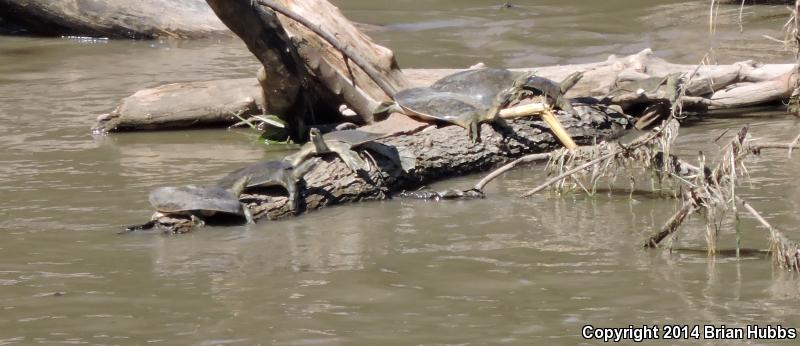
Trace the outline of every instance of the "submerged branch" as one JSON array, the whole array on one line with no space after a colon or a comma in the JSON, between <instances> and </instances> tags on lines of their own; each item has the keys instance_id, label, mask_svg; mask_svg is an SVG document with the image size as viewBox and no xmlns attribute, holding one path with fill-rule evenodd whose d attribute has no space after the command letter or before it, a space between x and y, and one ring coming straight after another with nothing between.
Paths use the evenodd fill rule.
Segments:
<instances>
[{"instance_id":1,"label":"submerged branch","mask_svg":"<svg viewBox=\"0 0 800 346\"><path fill-rule=\"evenodd\" d=\"M534 162L548 160L555 154L551 153L543 153L526 155L511 162L493 171L478 182L474 187L475 191L476 190L482 191L485 186L490 182L497 178L497 177L521 164Z\"/></svg>"},{"instance_id":2,"label":"submerged branch","mask_svg":"<svg viewBox=\"0 0 800 346\"><path fill-rule=\"evenodd\" d=\"M696 206L692 203L684 203L682 207L674 213L661 229L661 231L649 238L644 245L644 247L657 248L659 243L676 232L679 228L679 227L688 216L696 211Z\"/></svg>"}]
</instances>

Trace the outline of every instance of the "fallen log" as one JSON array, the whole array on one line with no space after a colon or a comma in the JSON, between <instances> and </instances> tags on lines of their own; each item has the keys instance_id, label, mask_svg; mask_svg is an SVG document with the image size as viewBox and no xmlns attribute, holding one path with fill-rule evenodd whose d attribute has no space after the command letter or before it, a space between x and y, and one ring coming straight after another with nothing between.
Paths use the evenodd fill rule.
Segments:
<instances>
[{"instance_id":1,"label":"fallen log","mask_svg":"<svg viewBox=\"0 0 800 346\"><path fill-rule=\"evenodd\" d=\"M555 80L560 80L577 71L583 72L584 76L566 95L571 97L592 96L596 97L605 95L619 82L639 80L654 77L664 77L673 73L696 74L687 90L687 96L697 96L714 95L735 84L739 87L747 86L753 89L753 84L744 84L774 81L784 81L787 73L793 72L794 64L763 64L752 61L745 61L727 65L704 65L674 64L656 56L651 49L645 49L637 53L623 57L611 56L605 61L593 63L525 68L513 69L517 71L534 72L541 76ZM445 76L463 70L459 69L405 69L403 70L414 85L428 85ZM775 84L759 84L754 87L759 90L779 87L783 90L788 87ZM774 101L777 94L765 92L761 103ZM731 107L740 107L734 99L726 103ZM747 100L742 106L753 104L753 100ZM726 91L731 92L735 87Z\"/></svg>"},{"instance_id":2,"label":"fallen log","mask_svg":"<svg viewBox=\"0 0 800 346\"><path fill-rule=\"evenodd\" d=\"M376 142L394 147L403 155L413 156L416 161L415 169L405 172L392 160L373 154L375 164L371 165L368 172L353 173L336 155L330 155L318 158L315 166L304 176L300 200L301 210L309 211L336 204L390 198L393 194L404 190L413 189L449 177L485 171L527 154L549 151L561 146L559 140L549 131L549 127L541 120L529 118L510 120L505 126L482 124L481 141L476 143L470 141L467 131L457 126L431 128L411 134L380 139ZM628 118L605 107L585 105L575 105L578 117L559 111L558 118L577 143L586 144L620 137L630 126ZM263 195L244 195L240 198L247 203L255 219L275 219L293 215L286 197ZM361 129L370 130L369 126ZM380 126L380 122L372 126Z\"/></svg>"},{"instance_id":3,"label":"fallen log","mask_svg":"<svg viewBox=\"0 0 800 346\"><path fill-rule=\"evenodd\" d=\"M245 118L255 114L262 114L259 105L263 103L261 96L261 88L257 80L253 78L222 80L203 82L175 83L142 90L122 100L119 106L111 112L99 116L92 132L99 133L114 131L139 130L161 130L178 128L231 125L238 121L237 115Z\"/></svg>"},{"instance_id":4,"label":"fallen log","mask_svg":"<svg viewBox=\"0 0 800 346\"><path fill-rule=\"evenodd\" d=\"M791 94L792 84L789 79L794 68L794 64L761 64L750 61L741 62L728 65L704 65L699 67L695 65L673 64L655 56L651 50L646 49L638 53L623 57L611 57L603 62L583 64L524 68L517 71L533 71L542 76L555 80L559 80L576 71L584 71L584 76L568 93L569 97L604 96L614 84L620 81L666 76L671 73L690 73L696 70L697 74L687 88L687 95L705 96L727 108L734 108L767 103L788 98ZM402 69L409 86L428 86L436 80L449 74L463 71L463 69ZM120 117L118 128L108 128L109 131L159 128L159 124L147 124L147 118L137 117L135 122L127 123L125 117ZM232 93L253 95L252 83L247 79L242 79L237 82L232 81L226 84ZM192 121L168 124L171 129L182 125L192 126ZM154 107L148 111L154 118L162 117ZM177 112L176 106L167 110ZM202 113L196 113L196 117L204 117Z\"/></svg>"},{"instance_id":5,"label":"fallen log","mask_svg":"<svg viewBox=\"0 0 800 346\"><path fill-rule=\"evenodd\" d=\"M105 0L85 1L63 0L0 0L0 31L17 34L56 36L86 36L116 38L149 39L156 38L201 38L221 36L232 36L232 34L214 14L203 0Z\"/></svg>"}]
</instances>

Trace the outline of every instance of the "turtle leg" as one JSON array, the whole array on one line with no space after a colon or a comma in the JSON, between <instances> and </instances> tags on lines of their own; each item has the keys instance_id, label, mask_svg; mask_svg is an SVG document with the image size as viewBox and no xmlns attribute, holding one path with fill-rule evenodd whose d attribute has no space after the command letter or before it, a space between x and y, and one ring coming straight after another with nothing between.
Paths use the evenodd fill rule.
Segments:
<instances>
[{"instance_id":1,"label":"turtle leg","mask_svg":"<svg viewBox=\"0 0 800 346\"><path fill-rule=\"evenodd\" d=\"M473 120L468 123L468 127L470 139L472 143L476 143L480 142L480 122L477 120Z\"/></svg>"},{"instance_id":2,"label":"turtle leg","mask_svg":"<svg viewBox=\"0 0 800 346\"><path fill-rule=\"evenodd\" d=\"M555 101L556 106L560 109L566 112L575 116L577 116L577 114L572 106L571 101L570 99L565 97L563 95L558 97Z\"/></svg>"},{"instance_id":3,"label":"turtle leg","mask_svg":"<svg viewBox=\"0 0 800 346\"><path fill-rule=\"evenodd\" d=\"M254 218L253 218L252 214L246 204L242 203L241 204L243 211L244 216L246 220L247 224L255 224Z\"/></svg>"},{"instance_id":4,"label":"turtle leg","mask_svg":"<svg viewBox=\"0 0 800 346\"><path fill-rule=\"evenodd\" d=\"M288 194L289 204L291 211L296 214L298 212L297 208L299 203L299 195L297 186L298 182L294 181L286 186Z\"/></svg>"},{"instance_id":5,"label":"turtle leg","mask_svg":"<svg viewBox=\"0 0 800 346\"><path fill-rule=\"evenodd\" d=\"M369 142L362 145L365 148L391 160L396 166L401 168L404 172L408 172L416 167L416 157L412 155L404 155L399 152L399 150L395 147L376 142Z\"/></svg>"},{"instance_id":6,"label":"turtle leg","mask_svg":"<svg viewBox=\"0 0 800 346\"><path fill-rule=\"evenodd\" d=\"M329 147L332 152L336 153L353 172L357 172L359 170L363 170L365 171L369 169L367 162L360 157L357 152L352 150L349 145L331 145L329 142Z\"/></svg>"}]
</instances>

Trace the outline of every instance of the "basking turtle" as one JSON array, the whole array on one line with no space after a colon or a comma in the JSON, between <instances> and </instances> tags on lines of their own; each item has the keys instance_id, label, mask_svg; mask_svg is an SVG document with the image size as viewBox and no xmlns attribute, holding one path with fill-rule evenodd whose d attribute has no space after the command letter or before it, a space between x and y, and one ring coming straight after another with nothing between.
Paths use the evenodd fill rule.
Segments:
<instances>
[{"instance_id":1,"label":"basking turtle","mask_svg":"<svg viewBox=\"0 0 800 346\"><path fill-rule=\"evenodd\" d=\"M392 134L367 132L355 129L330 132L324 135L316 128L310 129L310 141L301 147L297 153L288 156L284 159L296 168L312 156L333 153L337 154L345 163L349 168L355 172L369 169L367 162L358 155L353 149L368 146L391 159L398 161L400 160L395 149L392 153L392 148L373 142L378 139L386 137Z\"/></svg>"},{"instance_id":2,"label":"basking turtle","mask_svg":"<svg viewBox=\"0 0 800 346\"><path fill-rule=\"evenodd\" d=\"M634 127L641 130L651 125L657 120L663 118L671 112L673 104L678 101L682 75L681 73L675 73L660 77L652 77L639 80L622 82L615 85L612 89L601 101L607 104L616 104L621 106L624 111L639 115ZM686 97L686 101L697 99Z\"/></svg>"},{"instance_id":3,"label":"basking turtle","mask_svg":"<svg viewBox=\"0 0 800 346\"><path fill-rule=\"evenodd\" d=\"M238 197L248 183L250 176L244 176L235 181L229 189L219 186L199 186L191 185L175 187L160 187L152 190L149 196L149 202L158 211L152 218L156 219L162 216L188 216L203 219L214 217L230 217L242 219L252 222L252 218L247 208L240 203Z\"/></svg>"},{"instance_id":4,"label":"basking turtle","mask_svg":"<svg viewBox=\"0 0 800 346\"><path fill-rule=\"evenodd\" d=\"M574 112L568 99L563 96L583 75L579 72L569 75L561 84L530 73L518 73L503 69L493 69L488 68L463 71L444 77L429 87L407 89L395 94L395 101L382 104L375 113L399 112L428 121L439 121L453 124L469 129L470 138L474 141L479 140L479 123L494 121L498 118L499 112L528 92L536 96L543 96L545 103L568 112ZM525 116L514 113L513 117Z\"/></svg>"},{"instance_id":5,"label":"basking turtle","mask_svg":"<svg viewBox=\"0 0 800 346\"><path fill-rule=\"evenodd\" d=\"M545 97L545 103L569 113L575 114L575 112L571 104L570 99L564 96L583 76L583 72L574 72L566 77L559 83L549 79L532 74L528 74L522 77L514 87L533 92L535 96L541 96Z\"/></svg>"},{"instance_id":6,"label":"basking turtle","mask_svg":"<svg viewBox=\"0 0 800 346\"><path fill-rule=\"evenodd\" d=\"M257 163L237 170L223 177L218 183L219 186L225 188L233 188L237 182L244 177L249 177L248 183L244 187L243 192L256 190L260 188L279 187L286 189L288 196L291 210L296 211L299 195L297 191L297 184L299 180L307 171L310 166L306 164L302 164L297 167L286 161L269 161Z\"/></svg>"}]
</instances>

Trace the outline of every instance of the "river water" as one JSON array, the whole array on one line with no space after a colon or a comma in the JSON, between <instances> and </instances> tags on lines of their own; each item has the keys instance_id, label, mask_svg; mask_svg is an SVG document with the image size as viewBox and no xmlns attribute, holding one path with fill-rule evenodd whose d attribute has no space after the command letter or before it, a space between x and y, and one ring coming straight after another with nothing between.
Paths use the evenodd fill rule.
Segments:
<instances>
[{"instance_id":1,"label":"river water","mask_svg":"<svg viewBox=\"0 0 800 346\"><path fill-rule=\"evenodd\" d=\"M286 155L285 147L263 147L252 132L216 130L117 134L94 138L88 131L96 115L110 110L119 99L139 89L169 82L252 76L257 64L242 45L234 41L157 42L68 40L0 37L0 310L0 344L70 343L79 344L296 344L577 344L583 324L618 328L632 324L709 324L734 326L771 323L800 328L799 278L772 268L767 258L708 257L692 252L643 251L638 245L677 208L674 200L643 195L541 195L525 200L514 197L544 179L541 166L515 170L490 185L487 200L444 203L396 200L335 207L293 219L241 227L211 228L183 236L116 235L123 227L149 218L148 190L160 185L210 182L236 168L258 160ZM709 34L707 1L594 1L572 0L512 1L517 7L501 10L495 1L350 0L337 2L353 20L380 26L370 34L396 51L402 67L465 67L480 61L490 65L516 67L594 61L651 47L660 55L675 62L695 63L712 47L716 60L725 63L751 58L768 62L790 62L792 55L761 35L779 36L788 12L782 7L744 8L721 6L714 37ZM798 240L800 189L794 182L800 161L781 152L770 152L748 161L751 178L739 191L778 228ZM682 129L677 151L692 158L699 150L712 154L718 147L711 141L726 130L750 124L755 135L766 140L789 141L800 131L798 120L781 112L754 110L710 116ZM704 246L704 222L697 216L688 221L676 246L698 248ZM741 215L742 245L753 249L766 247L764 233L748 215ZM730 221L721 232L719 248L733 249L736 239ZM468 176L437 184L436 188L471 185L481 176Z\"/></svg>"}]
</instances>

